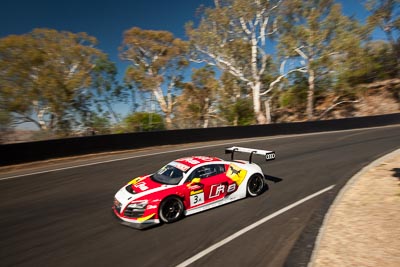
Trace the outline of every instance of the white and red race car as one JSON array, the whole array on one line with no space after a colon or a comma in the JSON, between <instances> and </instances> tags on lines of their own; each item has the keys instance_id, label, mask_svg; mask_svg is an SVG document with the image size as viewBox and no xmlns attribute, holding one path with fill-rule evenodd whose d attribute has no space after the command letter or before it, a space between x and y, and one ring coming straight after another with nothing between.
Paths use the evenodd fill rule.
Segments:
<instances>
[{"instance_id":1,"label":"white and red race car","mask_svg":"<svg viewBox=\"0 0 400 267\"><path fill-rule=\"evenodd\" d=\"M195 156L178 159L169 163L153 174L135 178L119 190L115 195L113 209L114 214L123 221L122 224L136 228L141 229L163 222L168 223L175 222L185 215L189 215L222 205L249 196L253 197L262 193L267 185L262 169L251 160L253 155L263 155L267 161L275 159L275 152L271 151L239 147L225 148L225 154L231 154L231 161L225 161L215 157ZM250 154L249 161L233 160L236 152Z\"/></svg>"}]
</instances>

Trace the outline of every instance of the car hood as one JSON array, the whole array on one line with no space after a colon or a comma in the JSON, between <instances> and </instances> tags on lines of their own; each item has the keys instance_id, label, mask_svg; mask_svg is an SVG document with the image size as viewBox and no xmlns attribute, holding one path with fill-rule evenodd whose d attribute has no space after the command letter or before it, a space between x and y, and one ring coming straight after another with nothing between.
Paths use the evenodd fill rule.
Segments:
<instances>
[{"instance_id":1,"label":"car hood","mask_svg":"<svg viewBox=\"0 0 400 267\"><path fill-rule=\"evenodd\" d=\"M116 199L124 206L131 202L135 200L144 199L151 199L150 195L157 192L168 189L172 187L176 187L176 185L167 185L158 183L151 180L149 176L140 177L136 178L131 181L126 185L119 190L115 196Z\"/></svg>"},{"instance_id":2,"label":"car hood","mask_svg":"<svg viewBox=\"0 0 400 267\"><path fill-rule=\"evenodd\" d=\"M136 194L151 190L157 188L161 188L165 185L154 181L149 177L152 175L147 175L149 176L138 177L130 181L127 185L128 191L131 193ZM130 185L131 189L130 191L129 187Z\"/></svg>"}]
</instances>

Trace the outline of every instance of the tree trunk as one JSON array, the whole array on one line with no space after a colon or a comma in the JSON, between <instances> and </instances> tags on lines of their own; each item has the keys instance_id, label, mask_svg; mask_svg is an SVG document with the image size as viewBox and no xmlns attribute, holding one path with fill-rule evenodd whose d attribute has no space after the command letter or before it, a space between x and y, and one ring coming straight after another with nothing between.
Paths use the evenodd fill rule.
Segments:
<instances>
[{"instance_id":1,"label":"tree trunk","mask_svg":"<svg viewBox=\"0 0 400 267\"><path fill-rule=\"evenodd\" d=\"M237 114L234 115L233 126L238 126L238 121L239 119Z\"/></svg>"},{"instance_id":2,"label":"tree trunk","mask_svg":"<svg viewBox=\"0 0 400 267\"><path fill-rule=\"evenodd\" d=\"M271 114L271 110L270 103L271 105L271 100L269 97L264 103L265 107L266 123L269 124L272 122Z\"/></svg>"},{"instance_id":3,"label":"tree trunk","mask_svg":"<svg viewBox=\"0 0 400 267\"><path fill-rule=\"evenodd\" d=\"M315 74L314 70L310 69L309 70L308 84L309 84L307 99L307 118L309 121L313 120L314 102L315 81Z\"/></svg>"},{"instance_id":4,"label":"tree trunk","mask_svg":"<svg viewBox=\"0 0 400 267\"><path fill-rule=\"evenodd\" d=\"M172 129L172 122L171 113L169 113L167 114L166 112L165 117L166 129Z\"/></svg>"},{"instance_id":5,"label":"tree trunk","mask_svg":"<svg viewBox=\"0 0 400 267\"><path fill-rule=\"evenodd\" d=\"M210 113L209 101L210 103L208 96L205 100L205 106L204 111L205 109L204 119L203 128L208 128L209 122L209 118L210 116L209 111Z\"/></svg>"},{"instance_id":6,"label":"tree trunk","mask_svg":"<svg viewBox=\"0 0 400 267\"><path fill-rule=\"evenodd\" d=\"M108 100L105 100L105 102L106 106L113 117L115 121L115 122L120 123L120 121L119 117L115 111L114 110L111 104Z\"/></svg>"},{"instance_id":7,"label":"tree trunk","mask_svg":"<svg viewBox=\"0 0 400 267\"><path fill-rule=\"evenodd\" d=\"M152 90L152 91L154 94L158 103L159 103L161 109L164 113L165 115L166 129L169 130L173 128L171 114L172 116L172 103L166 101L162 91L161 87L158 87Z\"/></svg>"},{"instance_id":8,"label":"tree trunk","mask_svg":"<svg viewBox=\"0 0 400 267\"><path fill-rule=\"evenodd\" d=\"M48 130L46 123L44 119L45 114L47 110L47 108L42 108L44 109L39 110L37 117L38 117L38 123L40 130Z\"/></svg>"},{"instance_id":9,"label":"tree trunk","mask_svg":"<svg viewBox=\"0 0 400 267\"><path fill-rule=\"evenodd\" d=\"M258 124L266 124L266 118L264 114L261 109L261 105L260 92L261 82L256 82L256 83L251 85L252 89L253 97L253 103L254 113L256 117L257 123Z\"/></svg>"}]
</instances>

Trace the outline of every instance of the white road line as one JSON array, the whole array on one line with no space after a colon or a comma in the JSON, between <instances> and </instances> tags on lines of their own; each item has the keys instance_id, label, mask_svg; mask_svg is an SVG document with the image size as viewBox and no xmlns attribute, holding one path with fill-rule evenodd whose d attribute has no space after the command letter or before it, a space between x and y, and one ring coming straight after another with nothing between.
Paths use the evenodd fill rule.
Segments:
<instances>
[{"instance_id":1,"label":"white road line","mask_svg":"<svg viewBox=\"0 0 400 267\"><path fill-rule=\"evenodd\" d=\"M0 181L13 179L23 177L39 174L41 174L59 171L77 168L91 166L106 163L114 162L143 157L170 153L184 151L194 150L202 148L207 148L228 145L244 143L256 141L261 141L265 140L289 138L297 136L306 136L313 135L330 134L340 132L344 132L361 131L369 129L383 128L396 127L400 125L387 125L389 126L378 127L364 128L352 129L340 131L332 131L312 133L275 136L262 137L246 139L241 141L234 141L225 143L221 143L212 145L199 146L190 148L171 150L140 155L126 157L110 160L96 162L84 164L77 165L68 167L59 168L48 170L29 173L24 174L16 175L0 178Z\"/></svg>"},{"instance_id":2,"label":"white road line","mask_svg":"<svg viewBox=\"0 0 400 267\"><path fill-rule=\"evenodd\" d=\"M220 241L208 248L202 251L188 259L176 266L177 267L185 267L191 264L222 246L226 244L253 229L270 220L303 203L324 193L332 189L336 185L332 185L325 188L296 202L277 211L244 228L237 232Z\"/></svg>"}]
</instances>

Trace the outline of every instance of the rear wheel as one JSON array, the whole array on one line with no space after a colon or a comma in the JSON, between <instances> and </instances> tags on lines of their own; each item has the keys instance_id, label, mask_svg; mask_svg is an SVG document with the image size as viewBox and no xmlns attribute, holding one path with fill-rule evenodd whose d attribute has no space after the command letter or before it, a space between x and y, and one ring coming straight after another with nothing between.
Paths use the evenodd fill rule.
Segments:
<instances>
[{"instance_id":1,"label":"rear wheel","mask_svg":"<svg viewBox=\"0 0 400 267\"><path fill-rule=\"evenodd\" d=\"M266 183L264 177L260 174L255 174L250 177L248 182L247 185L247 194L252 197L254 197L260 195L264 190L266 186Z\"/></svg>"},{"instance_id":2,"label":"rear wheel","mask_svg":"<svg viewBox=\"0 0 400 267\"><path fill-rule=\"evenodd\" d=\"M181 200L177 197L171 196L173 197L168 197L161 202L159 209L159 216L162 222L167 223L172 223L180 219L183 215L184 210L184 206Z\"/></svg>"}]
</instances>

